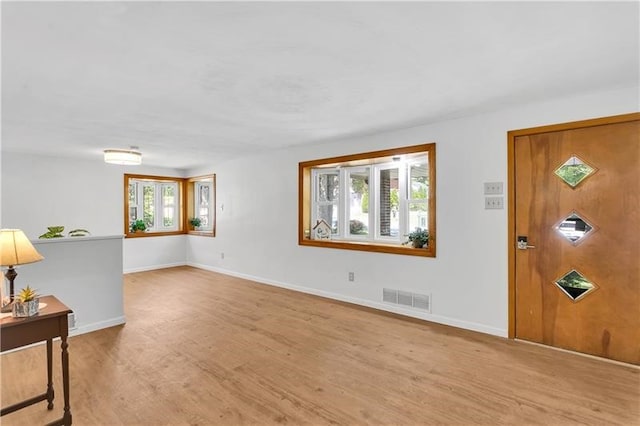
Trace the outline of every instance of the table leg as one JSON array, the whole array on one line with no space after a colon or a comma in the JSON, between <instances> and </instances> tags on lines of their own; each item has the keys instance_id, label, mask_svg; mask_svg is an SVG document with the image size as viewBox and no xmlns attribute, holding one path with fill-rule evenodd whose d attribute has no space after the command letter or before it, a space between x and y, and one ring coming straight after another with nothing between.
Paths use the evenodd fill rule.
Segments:
<instances>
[{"instance_id":1,"label":"table leg","mask_svg":"<svg viewBox=\"0 0 640 426\"><path fill-rule=\"evenodd\" d=\"M72 424L72 417L70 409L69 394L70 387L69 372L69 358L67 348L68 348L67 337L66 333L62 333L61 339L62 357L63 388L64 396L64 405L63 424L68 426Z\"/></svg>"},{"instance_id":2,"label":"table leg","mask_svg":"<svg viewBox=\"0 0 640 426\"><path fill-rule=\"evenodd\" d=\"M52 410L54 406L53 402L54 398L54 393L52 377L52 356L53 358L52 349L52 339L47 339L46 343L47 353L47 390L46 394L48 403L47 408L48 410Z\"/></svg>"}]
</instances>

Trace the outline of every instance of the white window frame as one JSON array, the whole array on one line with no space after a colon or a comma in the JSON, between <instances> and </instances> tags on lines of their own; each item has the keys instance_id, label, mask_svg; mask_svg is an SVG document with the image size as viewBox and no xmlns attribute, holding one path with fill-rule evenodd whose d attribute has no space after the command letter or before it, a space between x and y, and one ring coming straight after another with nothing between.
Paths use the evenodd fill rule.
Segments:
<instances>
[{"instance_id":1,"label":"white window frame","mask_svg":"<svg viewBox=\"0 0 640 426\"><path fill-rule=\"evenodd\" d=\"M159 184L160 190L158 196L160 201L159 208L162 214L159 218L160 226L155 227L163 232L175 231L179 229L179 223L180 217L179 210L179 190L177 182L164 182ZM173 196L174 202L171 204L165 204L163 193L165 188L173 188ZM169 226L165 226L164 223L165 216L164 212L166 208L171 208L173 211L173 225Z\"/></svg>"},{"instance_id":2,"label":"white window frame","mask_svg":"<svg viewBox=\"0 0 640 426\"><path fill-rule=\"evenodd\" d=\"M201 209L207 207L207 225L199 227L201 231L211 231L213 228L213 183L206 181L198 181L194 183L194 211L196 217L202 217L201 213ZM200 203L200 192L203 187L209 188L208 195L209 193L208 202L205 206Z\"/></svg>"},{"instance_id":3,"label":"white window frame","mask_svg":"<svg viewBox=\"0 0 640 426\"><path fill-rule=\"evenodd\" d=\"M341 238L343 234L344 221L340 212L339 201L342 196L343 192L341 173L338 168L319 168L313 170L313 182L311 190L312 204L312 222L315 226L319 219L318 214L318 206L324 206L331 205L335 206L338 212L338 222L337 231L332 233L332 238ZM339 180L339 196L337 201L319 201L319 181L320 175L337 175ZM333 223L328 223L333 232Z\"/></svg>"},{"instance_id":4,"label":"white window frame","mask_svg":"<svg viewBox=\"0 0 640 426\"><path fill-rule=\"evenodd\" d=\"M318 213L318 207L322 205L332 205L337 206L338 215L338 232L332 234L332 239L340 241L354 241L377 242L401 245L406 239L405 235L416 229L409 229L409 203L424 203L428 206L428 200L411 200L409 188L410 169L411 165L416 163L415 156L405 159L364 166L320 167L312 168L312 188L311 217L314 224L319 220ZM380 206L379 191L381 183L379 174L382 170L398 169L398 235L392 236L381 235L380 222ZM369 198L368 231L368 235L350 235L350 207L351 203L349 186L351 173L360 173L368 169L369 173ZM339 194L337 202L321 201L318 198L319 176L327 174L337 174L339 181Z\"/></svg>"},{"instance_id":5,"label":"white window frame","mask_svg":"<svg viewBox=\"0 0 640 426\"><path fill-rule=\"evenodd\" d=\"M351 175L353 173L361 173L369 169L369 182L371 182L371 166L356 166L352 167L345 167L341 169L340 185L342 190L340 200L345 202L340 203L345 207L339 208L339 212L343 215L342 224L342 235L345 240L351 240L355 241L362 240L370 240L374 227L371 198L371 186L369 183L369 202L368 219L366 223L368 230L367 235L351 235L351 227L350 223L351 219L351 211L350 189L349 190ZM344 195L344 200L341 199Z\"/></svg>"},{"instance_id":6,"label":"white window frame","mask_svg":"<svg viewBox=\"0 0 640 426\"><path fill-rule=\"evenodd\" d=\"M410 185L411 179L411 167L416 164L420 164L420 162L414 160L408 162L406 169L407 177L406 181L407 185L406 190L407 206L406 213L407 227L409 227L410 221L410 211L409 206L412 204L424 204L426 213L425 223L425 227L428 227L429 219L429 191L427 190L426 198L422 199L415 199L411 198L411 189ZM410 233L416 229L409 229ZM427 161L427 171L429 166Z\"/></svg>"},{"instance_id":7,"label":"white window frame","mask_svg":"<svg viewBox=\"0 0 640 426\"><path fill-rule=\"evenodd\" d=\"M391 242L401 244L404 240L404 235L407 234L406 227L405 213L407 209L405 197L403 197L404 189L406 186L406 164L402 161L395 161L374 165L375 197L375 220L376 232L375 236L376 240L387 242ZM381 184L380 179L380 172L384 170L389 170L392 169L398 169L398 218L399 224L397 236L385 236L381 235L381 230L379 225L380 211L379 189Z\"/></svg>"},{"instance_id":8,"label":"white window frame","mask_svg":"<svg viewBox=\"0 0 640 426\"><path fill-rule=\"evenodd\" d=\"M179 182L167 181L155 181L140 179L129 179L129 185L136 184L136 205L129 204L129 214L128 221L130 226L132 222L130 215L130 211L131 207L136 207L136 218L144 220L144 188L149 187L153 188L154 194L154 207L153 205L154 216L153 223L147 226L147 232L170 232L179 230L181 217L179 209L180 198L179 186ZM164 205L163 188L171 186L174 190L174 204ZM164 211L165 207L169 207L173 208L174 214L174 222L172 226L164 226Z\"/></svg>"}]
</instances>

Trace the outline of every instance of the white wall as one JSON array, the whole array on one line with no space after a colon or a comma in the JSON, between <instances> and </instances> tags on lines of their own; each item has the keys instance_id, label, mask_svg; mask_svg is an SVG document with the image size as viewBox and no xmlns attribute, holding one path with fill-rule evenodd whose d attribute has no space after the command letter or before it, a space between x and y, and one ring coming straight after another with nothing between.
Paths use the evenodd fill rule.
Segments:
<instances>
[{"instance_id":1,"label":"white wall","mask_svg":"<svg viewBox=\"0 0 640 426\"><path fill-rule=\"evenodd\" d=\"M2 199L1 206L2 228L18 228L23 230L29 238L34 239L47 231L47 226L65 225L65 232L75 228L88 229L93 236L120 235L124 233L123 225L124 207L123 181L125 173L183 177L183 170L143 166L131 167L105 164L100 155L91 161L8 152L3 152L1 174ZM186 264L185 236L124 239L124 271L129 272L156 268L162 265L169 266Z\"/></svg>"},{"instance_id":2,"label":"white wall","mask_svg":"<svg viewBox=\"0 0 640 426\"><path fill-rule=\"evenodd\" d=\"M1 208L2 228L21 228L29 238L36 239L47 230L47 226L58 225L65 225L65 232L75 228L86 228L95 236L123 234L123 216L124 208L123 177L125 173L160 175L182 177L185 173L180 170L141 166L131 167L105 164L100 154L92 161L9 152L2 152L1 186L2 190Z\"/></svg>"},{"instance_id":3,"label":"white wall","mask_svg":"<svg viewBox=\"0 0 640 426\"><path fill-rule=\"evenodd\" d=\"M124 323L122 260L122 236L107 236L105 237L84 237L62 238L33 241L35 248L45 257L42 261L17 267L18 276L15 281L15 292L29 285L42 295L54 295L75 312L76 328L71 334L78 334Z\"/></svg>"},{"instance_id":4,"label":"white wall","mask_svg":"<svg viewBox=\"0 0 640 426\"><path fill-rule=\"evenodd\" d=\"M215 172L217 176L217 238L188 236L187 259L189 264L257 280L266 283L326 296L498 335L506 336L508 327L507 274L507 210L484 210L483 181L507 181L507 130L517 129L638 111L638 87L527 105L496 112L380 134L303 147L291 148L191 171L192 175ZM301 161L417 144L437 142L437 259L297 246L297 164ZM383 286L432 295L432 314L426 314L381 303ZM355 282L348 282L348 271L355 272Z\"/></svg>"},{"instance_id":5,"label":"white wall","mask_svg":"<svg viewBox=\"0 0 640 426\"><path fill-rule=\"evenodd\" d=\"M47 226L64 225L66 231L76 228L84 228L90 230L93 235L113 235L122 234L123 200L123 167L105 165L99 157L95 162L80 161L71 159L3 152L2 161L2 228L21 228L29 238L34 239L47 231Z\"/></svg>"},{"instance_id":6,"label":"white wall","mask_svg":"<svg viewBox=\"0 0 640 426\"><path fill-rule=\"evenodd\" d=\"M186 265L186 235L175 235L171 236L140 238L133 238L125 239L124 244L124 263L123 267L125 273L137 272L182 265Z\"/></svg>"}]
</instances>

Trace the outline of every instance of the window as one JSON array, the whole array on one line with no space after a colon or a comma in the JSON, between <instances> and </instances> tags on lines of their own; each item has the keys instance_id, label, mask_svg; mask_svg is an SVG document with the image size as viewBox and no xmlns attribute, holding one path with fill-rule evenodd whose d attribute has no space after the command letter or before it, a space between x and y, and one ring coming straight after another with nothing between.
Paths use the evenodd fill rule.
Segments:
<instances>
[{"instance_id":1,"label":"window","mask_svg":"<svg viewBox=\"0 0 640 426\"><path fill-rule=\"evenodd\" d=\"M180 208L182 203L181 198L183 182L182 178L135 175L125 175L125 184L127 188L125 231L126 236L137 236L173 233L181 233L183 229L181 212ZM142 220L146 227L145 233L137 233L131 232L131 225L138 220Z\"/></svg>"},{"instance_id":2,"label":"window","mask_svg":"<svg viewBox=\"0 0 640 426\"><path fill-rule=\"evenodd\" d=\"M333 235L337 233L339 228L338 217L339 183L339 176L337 170L324 170L315 172L315 183L314 188L316 189L314 198L315 202L315 219L323 219L331 226Z\"/></svg>"},{"instance_id":3,"label":"window","mask_svg":"<svg viewBox=\"0 0 640 426\"><path fill-rule=\"evenodd\" d=\"M125 174L124 179L125 191L125 215L124 228L126 237L143 237L180 234L186 233L207 236L215 236L215 174L193 178L186 178L140 175ZM142 219L146 229L142 232L135 232L131 231L132 223ZM200 226L196 229L190 225L190 219L195 217L200 218Z\"/></svg>"},{"instance_id":4,"label":"window","mask_svg":"<svg viewBox=\"0 0 640 426\"><path fill-rule=\"evenodd\" d=\"M207 236L215 236L215 175L207 175L187 179L187 214L189 222L188 234L193 234ZM191 220L195 218L199 219L201 224L197 227L191 224Z\"/></svg>"},{"instance_id":5,"label":"window","mask_svg":"<svg viewBox=\"0 0 640 426\"><path fill-rule=\"evenodd\" d=\"M299 244L306 245L435 257L435 143L305 162L299 163ZM416 249L404 244L407 240L406 235L417 229L428 230L430 239L425 249ZM314 239L314 227L323 221L330 226L331 232L330 238Z\"/></svg>"}]
</instances>

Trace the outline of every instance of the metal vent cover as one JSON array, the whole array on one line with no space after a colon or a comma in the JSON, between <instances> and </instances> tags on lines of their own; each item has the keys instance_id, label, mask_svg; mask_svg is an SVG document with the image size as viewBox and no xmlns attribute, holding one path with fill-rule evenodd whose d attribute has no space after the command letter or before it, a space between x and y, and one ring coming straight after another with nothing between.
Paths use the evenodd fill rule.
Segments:
<instances>
[{"instance_id":1,"label":"metal vent cover","mask_svg":"<svg viewBox=\"0 0 640 426\"><path fill-rule=\"evenodd\" d=\"M393 289L391 289L383 288L383 301L385 302L398 304L398 291Z\"/></svg>"},{"instance_id":2,"label":"metal vent cover","mask_svg":"<svg viewBox=\"0 0 640 426\"><path fill-rule=\"evenodd\" d=\"M383 288L383 301L389 303L401 305L424 311L431 313L431 295L419 294L395 289Z\"/></svg>"},{"instance_id":3,"label":"metal vent cover","mask_svg":"<svg viewBox=\"0 0 640 426\"><path fill-rule=\"evenodd\" d=\"M430 297L427 295L418 294L414 294L413 297L413 307L418 309L425 310L430 312Z\"/></svg>"},{"instance_id":4,"label":"metal vent cover","mask_svg":"<svg viewBox=\"0 0 640 426\"><path fill-rule=\"evenodd\" d=\"M398 293L398 304L408 306L413 306L413 294L409 292L399 290Z\"/></svg>"}]
</instances>

